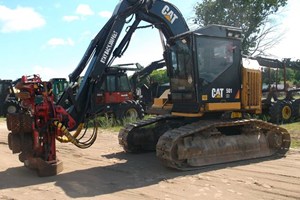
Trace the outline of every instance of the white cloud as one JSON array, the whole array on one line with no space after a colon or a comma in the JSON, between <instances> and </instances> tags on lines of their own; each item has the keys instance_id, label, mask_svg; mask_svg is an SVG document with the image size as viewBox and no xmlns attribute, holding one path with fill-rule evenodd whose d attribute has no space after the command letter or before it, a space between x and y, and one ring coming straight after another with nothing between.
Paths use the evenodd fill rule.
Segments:
<instances>
[{"instance_id":1,"label":"white cloud","mask_svg":"<svg viewBox=\"0 0 300 200\"><path fill-rule=\"evenodd\" d=\"M90 7L89 5L85 4L82 4L78 5L78 6L76 10L76 14L78 14L84 16L94 15L94 13Z\"/></svg>"},{"instance_id":2,"label":"white cloud","mask_svg":"<svg viewBox=\"0 0 300 200\"><path fill-rule=\"evenodd\" d=\"M65 39L61 38L54 38L50 39L47 43L47 45L52 47L61 46L72 46L74 45L74 41L70 38Z\"/></svg>"},{"instance_id":3,"label":"white cloud","mask_svg":"<svg viewBox=\"0 0 300 200\"><path fill-rule=\"evenodd\" d=\"M79 20L79 17L77 16L64 16L63 19L65 21L70 22L74 21Z\"/></svg>"},{"instance_id":4,"label":"white cloud","mask_svg":"<svg viewBox=\"0 0 300 200\"><path fill-rule=\"evenodd\" d=\"M6 33L10 32L25 31L31 30L37 28L44 26L46 22L43 17L32 8L28 7L23 7L19 6L15 9L11 9L7 7L3 6L0 5L0 31Z\"/></svg>"},{"instance_id":5,"label":"white cloud","mask_svg":"<svg viewBox=\"0 0 300 200\"><path fill-rule=\"evenodd\" d=\"M112 12L108 11L101 11L103 12L99 12L99 16L103 17L104 18L110 18L112 16Z\"/></svg>"},{"instance_id":6,"label":"white cloud","mask_svg":"<svg viewBox=\"0 0 300 200\"><path fill-rule=\"evenodd\" d=\"M81 4L77 6L75 13L75 15L68 15L63 17L63 21L70 22L78 20L83 19L87 16L94 15L94 13L90 7L89 5L85 4Z\"/></svg>"}]
</instances>

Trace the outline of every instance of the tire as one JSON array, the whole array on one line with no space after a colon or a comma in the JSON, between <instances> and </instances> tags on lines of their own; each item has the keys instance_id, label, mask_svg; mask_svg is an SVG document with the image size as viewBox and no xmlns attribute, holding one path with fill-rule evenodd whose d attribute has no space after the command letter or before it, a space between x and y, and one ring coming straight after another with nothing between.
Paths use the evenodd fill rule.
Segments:
<instances>
[{"instance_id":1,"label":"tire","mask_svg":"<svg viewBox=\"0 0 300 200\"><path fill-rule=\"evenodd\" d=\"M122 121L126 118L132 119L133 120L142 119L144 116L144 110L141 104L137 101L132 100L128 100L128 101L123 102L120 104L119 105L115 111L115 115L117 120L121 120Z\"/></svg>"},{"instance_id":2,"label":"tire","mask_svg":"<svg viewBox=\"0 0 300 200\"><path fill-rule=\"evenodd\" d=\"M294 101L293 102L292 104L294 112L293 116L296 118L300 118L300 99L298 99Z\"/></svg>"},{"instance_id":3,"label":"tire","mask_svg":"<svg viewBox=\"0 0 300 200\"><path fill-rule=\"evenodd\" d=\"M20 106L18 102L13 100L14 101L6 101L3 107L4 116L5 116L9 113L12 114L16 113L20 110Z\"/></svg>"},{"instance_id":4,"label":"tire","mask_svg":"<svg viewBox=\"0 0 300 200\"><path fill-rule=\"evenodd\" d=\"M279 124L284 123L290 123L293 117L293 112L294 114L292 103L289 101L282 101L280 100L273 104L272 104L269 110L269 113L271 122Z\"/></svg>"}]
</instances>

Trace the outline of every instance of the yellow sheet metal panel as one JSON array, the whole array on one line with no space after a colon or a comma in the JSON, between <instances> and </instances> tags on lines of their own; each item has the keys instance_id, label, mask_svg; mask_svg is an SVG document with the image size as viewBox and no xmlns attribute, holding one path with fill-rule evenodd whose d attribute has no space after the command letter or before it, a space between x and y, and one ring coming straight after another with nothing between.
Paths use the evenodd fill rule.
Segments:
<instances>
[{"instance_id":1,"label":"yellow sheet metal panel","mask_svg":"<svg viewBox=\"0 0 300 200\"><path fill-rule=\"evenodd\" d=\"M162 106L166 103L167 99L161 98L154 98L153 108L154 107L164 107Z\"/></svg>"},{"instance_id":2,"label":"yellow sheet metal panel","mask_svg":"<svg viewBox=\"0 0 300 200\"><path fill-rule=\"evenodd\" d=\"M191 117L201 117L205 114L203 112L195 113L186 113L172 112L171 114L174 116Z\"/></svg>"},{"instance_id":3,"label":"yellow sheet metal panel","mask_svg":"<svg viewBox=\"0 0 300 200\"><path fill-rule=\"evenodd\" d=\"M206 106L206 111L225 111L230 110L228 111L235 110L239 110L241 109L241 105L240 102L226 102L222 103L207 103Z\"/></svg>"},{"instance_id":4,"label":"yellow sheet metal panel","mask_svg":"<svg viewBox=\"0 0 300 200\"><path fill-rule=\"evenodd\" d=\"M260 113L261 111L262 88L262 77L261 72L262 71L253 69L243 68L243 75L242 100L242 109L251 110L256 113Z\"/></svg>"}]
</instances>

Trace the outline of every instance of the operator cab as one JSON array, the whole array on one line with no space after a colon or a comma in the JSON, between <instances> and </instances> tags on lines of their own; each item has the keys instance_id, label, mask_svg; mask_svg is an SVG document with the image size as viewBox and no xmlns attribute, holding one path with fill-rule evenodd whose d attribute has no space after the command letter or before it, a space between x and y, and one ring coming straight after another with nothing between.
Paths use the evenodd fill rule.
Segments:
<instances>
[{"instance_id":1,"label":"operator cab","mask_svg":"<svg viewBox=\"0 0 300 200\"><path fill-rule=\"evenodd\" d=\"M65 90L69 85L68 81L64 78L53 78L48 81L52 84L52 90L54 97L54 101L57 102L64 92Z\"/></svg>"},{"instance_id":2,"label":"operator cab","mask_svg":"<svg viewBox=\"0 0 300 200\"><path fill-rule=\"evenodd\" d=\"M98 106L106 106L110 104L119 104L125 101L129 100L133 100L133 96L128 78L127 74L124 72L127 71L120 68L116 68L110 67L112 68L107 68L105 73L103 76L103 83L101 84L96 84L95 101L96 99L95 104Z\"/></svg>"},{"instance_id":3,"label":"operator cab","mask_svg":"<svg viewBox=\"0 0 300 200\"><path fill-rule=\"evenodd\" d=\"M241 43L241 34L240 30L232 27L220 26L216 25L212 25L207 27L172 38L170 47L168 51L168 59L171 93L171 100L173 104L172 112L201 114L201 111L217 111L221 105L227 106L223 103L230 103L228 109L232 109L232 103L240 102L239 95L241 87L241 80L240 76L241 72L241 59L240 55Z\"/></svg>"}]
</instances>

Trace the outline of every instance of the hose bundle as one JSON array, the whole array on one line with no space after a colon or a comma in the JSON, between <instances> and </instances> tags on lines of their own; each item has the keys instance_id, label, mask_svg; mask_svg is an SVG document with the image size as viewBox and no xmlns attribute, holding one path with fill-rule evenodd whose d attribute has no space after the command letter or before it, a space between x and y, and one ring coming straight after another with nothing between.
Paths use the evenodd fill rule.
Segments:
<instances>
[{"instance_id":1,"label":"hose bundle","mask_svg":"<svg viewBox=\"0 0 300 200\"><path fill-rule=\"evenodd\" d=\"M53 122L53 124L58 130L62 132L64 136L56 136L56 139L61 142L63 143L67 143L70 142L76 146L83 149L88 148L96 141L98 128L94 119L94 123L93 130L91 135L87 140L83 141L81 140L84 138L88 131L88 127L86 126L85 130L81 136L80 135L81 132L84 126L84 125L82 122L78 127L74 134L72 134L68 131L67 127L57 120Z\"/></svg>"}]
</instances>

